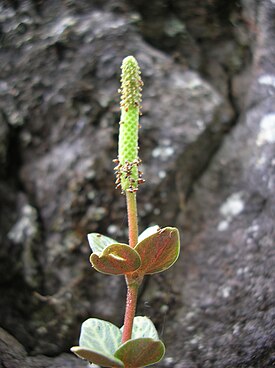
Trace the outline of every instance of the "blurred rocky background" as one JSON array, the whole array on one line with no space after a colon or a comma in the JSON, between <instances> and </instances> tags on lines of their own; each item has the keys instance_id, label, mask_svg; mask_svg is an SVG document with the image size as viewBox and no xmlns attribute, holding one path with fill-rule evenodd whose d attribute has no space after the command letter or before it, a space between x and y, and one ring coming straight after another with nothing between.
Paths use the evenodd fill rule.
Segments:
<instances>
[{"instance_id":1,"label":"blurred rocky background","mask_svg":"<svg viewBox=\"0 0 275 368\"><path fill-rule=\"evenodd\" d=\"M33 0L0 0L0 7L0 120L0 326L0 368L72 368L88 366L69 352L69 347L77 343L81 322L91 316L122 324L125 290L123 278L100 275L92 270L88 261L90 253L86 233L97 231L126 242L127 228L124 197L114 190L113 160L116 156L119 114L119 77L121 60L128 55L134 55L142 67L144 84L142 127L140 131L140 150L146 182L138 193L140 231L152 224L179 226L182 238L182 254L176 265L165 273L146 278L139 301L138 313L151 317L167 347L166 357L157 367L196 368L270 368L275 365L275 243L275 0L270 0Z\"/></svg>"}]
</instances>

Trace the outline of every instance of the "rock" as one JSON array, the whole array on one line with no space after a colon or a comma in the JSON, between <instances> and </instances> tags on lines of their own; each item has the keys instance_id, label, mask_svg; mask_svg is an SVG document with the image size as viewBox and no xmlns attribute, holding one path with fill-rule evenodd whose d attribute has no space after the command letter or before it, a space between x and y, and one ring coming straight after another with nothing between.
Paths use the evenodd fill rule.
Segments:
<instances>
[{"instance_id":1,"label":"rock","mask_svg":"<svg viewBox=\"0 0 275 368\"><path fill-rule=\"evenodd\" d=\"M88 365L84 362L82 362L78 359L68 354L62 354L56 358L51 358L44 356L39 356L33 357L27 356L26 350L24 348L16 339L0 327L0 361L1 367L22 368L30 368L34 367L41 368L47 368L51 367L58 368L65 367L63 368L85 367Z\"/></svg>"},{"instance_id":2,"label":"rock","mask_svg":"<svg viewBox=\"0 0 275 368\"><path fill-rule=\"evenodd\" d=\"M1 171L4 169L2 168L6 166L7 147L8 139L8 130L7 126L4 121L4 120L1 119L0 132L0 155ZM1 85L0 87L1 89Z\"/></svg>"},{"instance_id":3,"label":"rock","mask_svg":"<svg viewBox=\"0 0 275 368\"><path fill-rule=\"evenodd\" d=\"M271 367L274 363L274 335L273 331L274 309L274 274L272 270L275 259L274 246L275 233L274 226L274 155L272 109L274 102L274 95L267 86L259 89L259 80L266 71L267 61L272 59L275 50L267 47L272 36L271 30L265 25L272 20L275 13L267 2L260 9L261 16L258 22L259 31L257 48L259 55L254 64L254 79L250 88L251 94L247 109L235 128L226 138L222 147L211 163L202 177L196 182L185 213L185 221L180 214L178 221L178 226L185 222L185 228L190 229L184 244L185 251L170 277L171 282L181 295L178 302L181 306L175 316L171 326L167 326L165 335L168 340L168 356L176 356L180 350L179 366L209 367ZM251 99L258 102L251 103Z\"/></svg>"},{"instance_id":4,"label":"rock","mask_svg":"<svg viewBox=\"0 0 275 368\"><path fill-rule=\"evenodd\" d=\"M37 288L39 285L40 276L39 273L39 266L35 255L37 244L39 240L38 218L36 209L27 203L22 204L21 208L19 209L20 213L18 221L16 222L10 230L7 236L10 241L15 247L22 246L23 248L21 252L22 261L23 273L25 281L30 287Z\"/></svg>"}]
</instances>

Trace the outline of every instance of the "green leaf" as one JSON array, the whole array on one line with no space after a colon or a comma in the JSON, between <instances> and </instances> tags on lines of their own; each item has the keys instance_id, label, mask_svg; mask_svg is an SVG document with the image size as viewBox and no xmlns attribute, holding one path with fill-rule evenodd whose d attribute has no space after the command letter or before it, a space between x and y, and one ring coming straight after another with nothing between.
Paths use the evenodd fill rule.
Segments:
<instances>
[{"instance_id":1,"label":"green leaf","mask_svg":"<svg viewBox=\"0 0 275 368\"><path fill-rule=\"evenodd\" d=\"M180 246L179 233L177 229L172 227L165 227L167 228L160 229L155 233L144 239L136 245L135 249L140 256L141 260L141 266L139 269L139 273L150 274L160 272L167 269L174 264L177 259L179 255L180 250Z\"/></svg>"},{"instance_id":2,"label":"green leaf","mask_svg":"<svg viewBox=\"0 0 275 368\"><path fill-rule=\"evenodd\" d=\"M113 356L115 352L121 343L122 334L119 328L112 324L112 323L94 318L90 318L82 324L80 338L79 342L79 346L71 348L71 351L82 358L99 365L103 365L105 367L123 367L123 363Z\"/></svg>"},{"instance_id":3,"label":"green leaf","mask_svg":"<svg viewBox=\"0 0 275 368\"><path fill-rule=\"evenodd\" d=\"M157 331L153 323L148 317L142 316L137 316L134 318L132 334L132 339L143 338L151 338L157 340L159 339ZM123 331L123 326L121 329L122 333Z\"/></svg>"},{"instance_id":4,"label":"green leaf","mask_svg":"<svg viewBox=\"0 0 275 368\"><path fill-rule=\"evenodd\" d=\"M110 322L102 320L95 318L89 318L82 324L79 342L80 346L89 348L90 349L96 349L100 352L105 352L110 354L114 353L120 344L122 335L120 329L114 325Z\"/></svg>"},{"instance_id":5,"label":"green leaf","mask_svg":"<svg viewBox=\"0 0 275 368\"><path fill-rule=\"evenodd\" d=\"M108 246L112 244L116 244L118 242L106 236L102 235L98 233L91 233L86 237L88 237L88 241L91 248L93 252L100 252L100 253Z\"/></svg>"},{"instance_id":6,"label":"green leaf","mask_svg":"<svg viewBox=\"0 0 275 368\"><path fill-rule=\"evenodd\" d=\"M127 368L138 368L143 367L159 362L163 357L165 352L165 348L163 343L159 340L154 340L150 338L139 338L129 340L119 347L119 349L115 352L114 356L122 361Z\"/></svg>"},{"instance_id":7,"label":"green leaf","mask_svg":"<svg viewBox=\"0 0 275 368\"><path fill-rule=\"evenodd\" d=\"M157 340L159 339L158 334L156 329L153 323L148 317L142 316L138 316L134 318L134 321L132 333L132 339L143 338L151 338Z\"/></svg>"},{"instance_id":8,"label":"green leaf","mask_svg":"<svg viewBox=\"0 0 275 368\"><path fill-rule=\"evenodd\" d=\"M90 261L95 269L100 272L107 274L118 275L126 274L132 272L136 270L140 267L141 262L139 254L135 250L129 246L125 244L113 244L106 247L102 253L93 253L90 257Z\"/></svg>"},{"instance_id":9,"label":"green leaf","mask_svg":"<svg viewBox=\"0 0 275 368\"><path fill-rule=\"evenodd\" d=\"M91 363L105 367L109 367L120 368L124 367L124 366L123 362L113 356L109 356L108 354L103 354L97 353L97 352L90 349L79 347L81 346L76 346L71 348L71 351L79 357L83 359L87 360Z\"/></svg>"},{"instance_id":10,"label":"green leaf","mask_svg":"<svg viewBox=\"0 0 275 368\"><path fill-rule=\"evenodd\" d=\"M140 242L144 239L155 233L157 233L158 229L159 229L161 228L157 225L152 225L154 226L151 226L144 230L138 237L138 242Z\"/></svg>"}]
</instances>

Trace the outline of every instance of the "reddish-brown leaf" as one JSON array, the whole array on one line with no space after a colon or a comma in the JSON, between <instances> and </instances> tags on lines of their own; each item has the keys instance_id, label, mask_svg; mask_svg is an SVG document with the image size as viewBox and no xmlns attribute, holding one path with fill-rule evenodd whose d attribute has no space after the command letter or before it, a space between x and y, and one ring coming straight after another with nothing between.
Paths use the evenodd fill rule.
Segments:
<instances>
[{"instance_id":1,"label":"reddish-brown leaf","mask_svg":"<svg viewBox=\"0 0 275 368\"><path fill-rule=\"evenodd\" d=\"M96 270L102 273L116 275L121 275L126 274L132 272L136 270L140 267L141 262L139 254L135 250L129 246L125 244L113 244L108 246L104 249L102 253L93 253L90 258L90 261Z\"/></svg>"},{"instance_id":2,"label":"reddish-brown leaf","mask_svg":"<svg viewBox=\"0 0 275 368\"><path fill-rule=\"evenodd\" d=\"M100 353L97 352L90 349L78 346L76 346L71 348L71 351L79 357L88 361L95 364L106 367L121 368L125 367L124 366L123 362L111 355Z\"/></svg>"},{"instance_id":3,"label":"reddish-brown leaf","mask_svg":"<svg viewBox=\"0 0 275 368\"><path fill-rule=\"evenodd\" d=\"M115 352L114 356L123 362L127 368L135 368L144 367L155 363L161 360L165 352L165 348L163 343L159 340L154 340L150 338L139 338L137 339L129 340L125 343L119 347L119 349Z\"/></svg>"},{"instance_id":4,"label":"reddish-brown leaf","mask_svg":"<svg viewBox=\"0 0 275 368\"><path fill-rule=\"evenodd\" d=\"M180 250L180 246L179 233L177 229L170 227L166 227L149 236L136 245L135 249L140 256L141 260L141 265L139 269L139 273L150 274L160 272L169 268L177 259L179 255Z\"/></svg>"}]
</instances>

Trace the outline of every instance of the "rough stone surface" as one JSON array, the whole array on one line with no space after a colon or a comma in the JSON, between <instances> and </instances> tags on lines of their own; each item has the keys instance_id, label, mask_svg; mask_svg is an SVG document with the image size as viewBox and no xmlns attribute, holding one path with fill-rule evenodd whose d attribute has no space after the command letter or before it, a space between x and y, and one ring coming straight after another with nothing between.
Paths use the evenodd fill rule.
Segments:
<instances>
[{"instance_id":1,"label":"rough stone surface","mask_svg":"<svg viewBox=\"0 0 275 368\"><path fill-rule=\"evenodd\" d=\"M44 368L60 368L65 366L69 368L78 367L87 367L87 363L79 361L76 357L68 354L62 354L55 358L50 358L45 356L39 355L32 357L28 356L26 351L22 345L13 337L0 327L0 346L1 362L0 360L1 367L24 368L31 368L35 367Z\"/></svg>"},{"instance_id":2,"label":"rough stone surface","mask_svg":"<svg viewBox=\"0 0 275 368\"><path fill-rule=\"evenodd\" d=\"M200 2L158 0L148 1L26 1L1 1L1 27L0 124L0 200L1 204L0 257L0 367L78 367L87 365L68 354L69 347L77 342L81 322L90 315L122 324L125 289L123 278L104 276L91 270L88 259L90 253L86 238L88 232L98 231L125 242L127 238L124 198L115 190L112 158L116 158L119 114L119 69L122 58L130 54L136 55L143 72L144 88L140 140L140 150L146 182L139 192L140 229L156 222L160 225L177 225L182 235L183 250L181 258L171 270L145 280L137 312L151 316L167 346L167 355L158 367L197 368L271 368L275 362L274 349L274 294L275 182L274 39L275 4L271 0L232 2L220 0Z\"/></svg>"}]
</instances>

